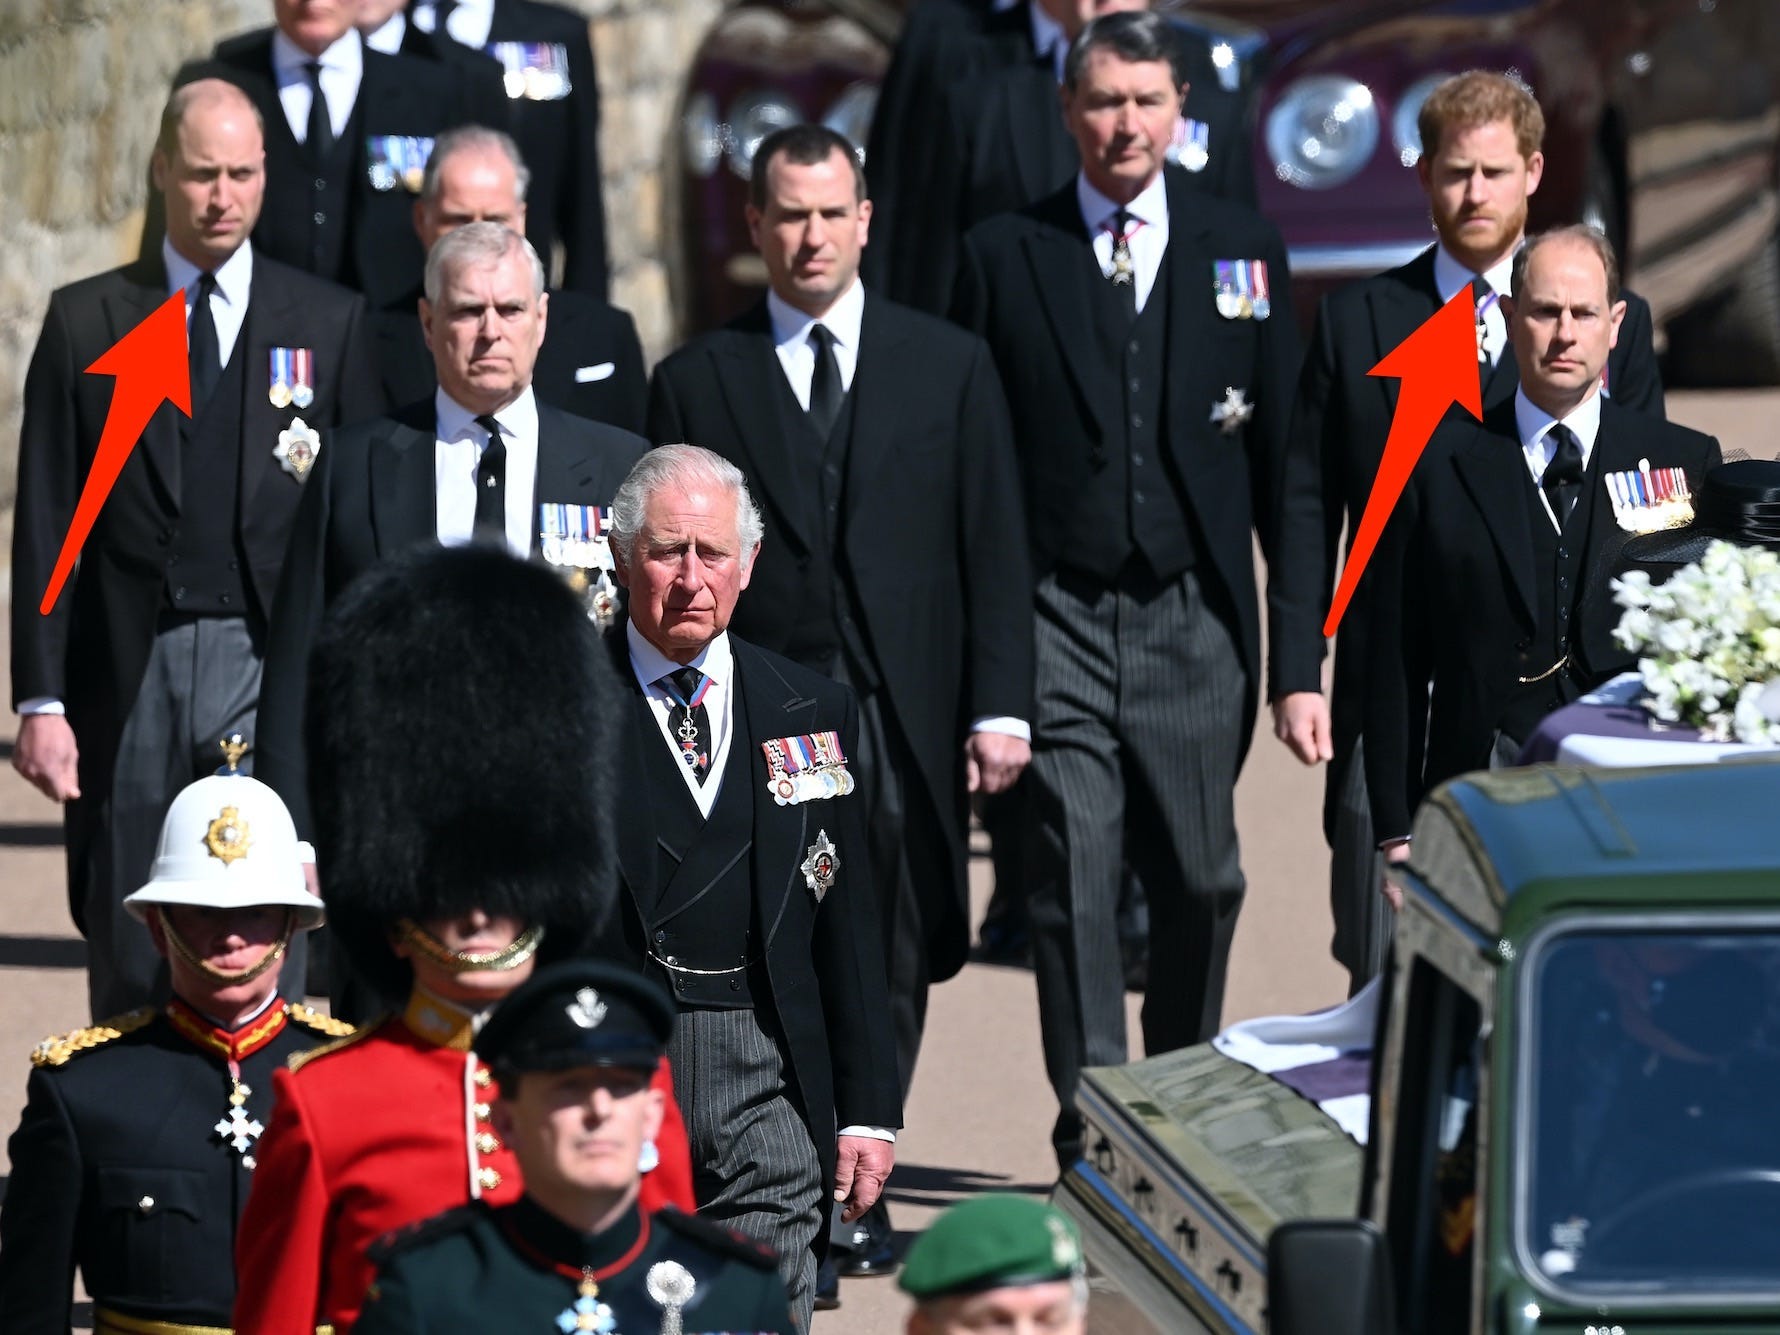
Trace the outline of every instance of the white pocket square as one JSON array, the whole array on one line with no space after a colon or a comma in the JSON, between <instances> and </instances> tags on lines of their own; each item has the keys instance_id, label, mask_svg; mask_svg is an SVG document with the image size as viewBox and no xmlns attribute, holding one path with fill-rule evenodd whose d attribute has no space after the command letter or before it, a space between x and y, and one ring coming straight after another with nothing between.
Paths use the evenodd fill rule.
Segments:
<instances>
[{"instance_id":1,"label":"white pocket square","mask_svg":"<svg viewBox=\"0 0 1780 1335\"><path fill-rule=\"evenodd\" d=\"M615 363L608 361L594 365L577 368L575 375L576 383L587 383L599 381L609 378L615 373Z\"/></svg>"}]
</instances>

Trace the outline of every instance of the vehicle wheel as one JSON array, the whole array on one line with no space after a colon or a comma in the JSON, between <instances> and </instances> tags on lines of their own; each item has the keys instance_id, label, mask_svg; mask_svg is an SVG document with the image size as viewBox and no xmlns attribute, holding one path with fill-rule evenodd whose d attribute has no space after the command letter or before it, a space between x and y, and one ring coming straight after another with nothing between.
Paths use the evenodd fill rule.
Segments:
<instances>
[{"instance_id":1,"label":"vehicle wheel","mask_svg":"<svg viewBox=\"0 0 1780 1335\"><path fill-rule=\"evenodd\" d=\"M1694 386L1754 386L1780 383L1780 237L1772 236L1741 270L1731 287L1670 322L1669 364L1678 383Z\"/></svg>"}]
</instances>

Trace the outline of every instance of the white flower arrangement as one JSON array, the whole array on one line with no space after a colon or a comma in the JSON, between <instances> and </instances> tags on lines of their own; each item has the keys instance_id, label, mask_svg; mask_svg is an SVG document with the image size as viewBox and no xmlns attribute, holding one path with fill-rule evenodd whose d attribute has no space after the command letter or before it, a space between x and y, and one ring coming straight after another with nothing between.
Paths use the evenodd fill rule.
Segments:
<instances>
[{"instance_id":1,"label":"white flower arrangement","mask_svg":"<svg viewBox=\"0 0 1780 1335\"><path fill-rule=\"evenodd\" d=\"M1644 705L1660 721L1697 727L1707 740L1753 743L1780 742L1780 553L1715 539L1698 562L1684 567L1656 587L1646 572L1632 571L1612 583L1616 603L1625 609L1614 637L1623 648L1640 655L1638 669L1647 694Z\"/></svg>"}]
</instances>

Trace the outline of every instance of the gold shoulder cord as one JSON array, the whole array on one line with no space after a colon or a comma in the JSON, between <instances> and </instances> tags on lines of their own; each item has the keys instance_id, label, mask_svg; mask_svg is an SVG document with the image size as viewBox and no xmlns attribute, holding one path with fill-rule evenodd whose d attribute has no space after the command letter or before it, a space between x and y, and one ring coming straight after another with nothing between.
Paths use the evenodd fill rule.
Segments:
<instances>
[{"instance_id":1,"label":"gold shoulder cord","mask_svg":"<svg viewBox=\"0 0 1780 1335\"><path fill-rule=\"evenodd\" d=\"M74 1031L65 1035L46 1038L32 1051L31 1060L34 1067L62 1066L77 1054L98 1048L149 1023L157 1013L154 1007L141 1007L93 1026Z\"/></svg>"}]
</instances>

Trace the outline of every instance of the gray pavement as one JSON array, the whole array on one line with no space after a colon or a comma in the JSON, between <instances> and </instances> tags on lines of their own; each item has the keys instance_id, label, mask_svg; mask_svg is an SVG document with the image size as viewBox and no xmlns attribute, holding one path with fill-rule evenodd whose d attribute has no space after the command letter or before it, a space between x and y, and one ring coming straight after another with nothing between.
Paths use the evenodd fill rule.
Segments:
<instances>
[{"instance_id":1,"label":"gray pavement","mask_svg":"<svg viewBox=\"0 0 1780 1335\"><path fill-rule=\"evenodd\" d=\"M1032 976L1021 970L972 965L933 993L927 1036L889 1189L898 1230L911 1237L942 1207L973 1192L992 1190L1048 1191L1055 1173L1047 1137L1055 1109L1043 1075ZM1320 830L1321 772L1299 766L1262 726L1236 795L1249 894L1236 934L1225 1020L1304 1011L1336 1003L1345 995L1345 976L1328 955L1327 857ZM0 773L0 891L8 912L0 936L0 1121L9 1132L22 1103L28 1051L42 1036L84 1023L83 951L67 915L58 812L8 768ZM1780 391L1671 395L1671 417L1719 435L1725 447L1771 458L1777 450L1770 423L1780 410ZM845 1281L840 1311L818 1316L816 1335L895 1335L907 1306L889 1279ZM989 889L989 862L979 855L973 862L973 894L980 914ZM0 721L0 748L9 760L15 720ZM1132 1033L1137 1034L1135 999L1131 999ZM1115 1305L1114 1295L1102 1295L1095 1302Z\"/></svg>"}]
</instances>

